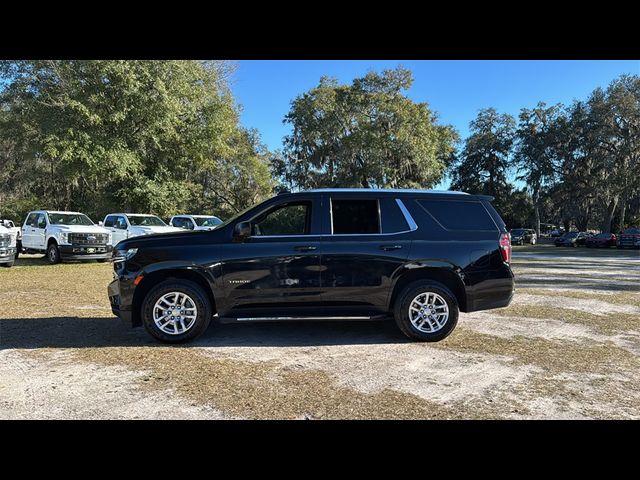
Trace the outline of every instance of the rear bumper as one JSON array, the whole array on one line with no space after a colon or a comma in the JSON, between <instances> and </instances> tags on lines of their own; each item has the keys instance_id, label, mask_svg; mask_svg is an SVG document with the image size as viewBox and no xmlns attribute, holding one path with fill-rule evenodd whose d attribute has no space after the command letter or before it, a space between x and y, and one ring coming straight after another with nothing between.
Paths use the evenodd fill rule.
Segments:
<instances>
[{"instance_id":1,"label":"rear bumper","mask_svg":"<svg viewBox=\"0 0 640 480\"><path fill-rule=\"evenodd\" d=\"M64 245L60 245L58 248L62 259L71 260L91 260L96 259L100 260L105 259L110 259L113 248L111 245Z\"/></svg>"}]
</instances>

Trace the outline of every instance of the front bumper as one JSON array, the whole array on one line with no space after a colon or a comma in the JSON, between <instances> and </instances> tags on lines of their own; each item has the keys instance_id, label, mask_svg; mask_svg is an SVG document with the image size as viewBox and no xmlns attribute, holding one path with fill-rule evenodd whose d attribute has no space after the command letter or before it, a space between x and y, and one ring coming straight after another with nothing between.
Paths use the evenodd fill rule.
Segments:
<instances>
[{"instance_id":1,"label":"front bumper","mask_svg":"<svg viewBox=\"0 0 640 480\"><path fill-rule=\"evenodd\" d=\"M111 259L113 247L110 245L60 245L59 248L61 258L66 259L75 260Z\"/></svg>"},{"instance_id":2,"label":"front bumper","mask_svg":"<svg viewBox=\"0 0 640 480\"><path fill-rule=\"evenodd\" d=\"M4 263L13 262L15 258L16 249L12 247L4 247L0 248L0 263Z\"/></svg>"},{"instance_id":3,"label":"front bumper","mask_svg":"<svg viewBox=\"0 0 640 480\"><path fill-rule=\"evenodd\" d=\"M112 313L128 324L133 326L132 304L134 287L129 280L125 278L115 278L108 286L108 295L111 307Z\"/></svg>"}]
</instances>

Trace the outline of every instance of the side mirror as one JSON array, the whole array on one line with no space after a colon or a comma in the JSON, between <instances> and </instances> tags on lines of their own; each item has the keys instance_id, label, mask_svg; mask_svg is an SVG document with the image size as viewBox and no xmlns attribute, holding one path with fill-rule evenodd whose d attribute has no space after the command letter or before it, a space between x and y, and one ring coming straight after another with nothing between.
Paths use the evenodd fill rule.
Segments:
<instances>
[{"instance_id":1,"label":"side mirror","mask_svg":"<svg viewBox=\"0 0 640 480\"><path fill-rule=\"evenodd\" d=\"M99 226L103 226L103 221L99 221L98 224Z\"/></svg>"},{"instance_id":2,"label":"side mirror","mask_svg":"<svg viewBox=\"0 0 640 480\"><path fill-rule=\"evenodd\" d=\"M237 242L241 242L250 237L251 235L251 222L240 222L235 225L233 232L233 240Z\"/></svg>"}]
</instances>

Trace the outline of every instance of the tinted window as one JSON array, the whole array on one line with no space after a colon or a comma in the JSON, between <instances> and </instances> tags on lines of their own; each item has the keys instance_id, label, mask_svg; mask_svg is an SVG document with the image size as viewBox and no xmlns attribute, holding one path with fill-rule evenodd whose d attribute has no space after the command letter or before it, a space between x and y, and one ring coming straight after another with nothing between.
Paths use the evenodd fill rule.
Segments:
<instances>
[{"instance_id":1,"label":"tinted window","mask_svg":"<svg viewBox=\"0 0 640 480\"><path fill-rule=\"evenodd\" d=\"M26 225L28 225L34 227L36 226L36 222L37 214L35 213L31 213L28 217L26 221Z\"/></svg>"},{"instance_id":2,"label":"tinted window","mask_svg":"<svg viewBox=\"0 0 640 480\"><path fill-rule=\"evenodd\" d=\"M640 234L640 228L629 228L625 230L622 232L625 234Z\"/></svg>"},{"instance_id":3,"label":"tinted window","mask_svg":"<svg viewBox=\"0 0 640 480\"><path fill-rule=\"evenodd\" d=\"M37 215L36 226L37 228L41 228L42 229L46 228L46 218L44 213L41 213Z\"/></svg>"},{"instance_id":4,"label":"tinted window","mask_svg":"<svg viewBox=\"0 0 640 480\"><path fill-rule=\"evenodd\" d=\"M116 217L111 216L107 216L104 222L104 226L107 227L113 227L114 223L114 218Z\"/></svg>"},{"instance_id":5,"label":"tinted window","mask_svg":"<svg viewBox=\"0 0 640 480\"><path fill-rule=\"evenodd\" d=\"M408 231L410 228L405 217L395 199L391 198L380 198L380 205L382 225L382 229L383 233L392 233Z\"/></svg>"},{"instance_id":6,"label":"tinted window","mask_svg":"<svg viewBox=\"0 0 640 480\"><path fill-rule=\"evenodd\" d=\"M127 229L127 224L126 219L122 216L116 216L114 220L114 224L115 228L124 230Z\"/></svg>"},{"instance_id":7,"label":"tinted window","mask_svg":"<svg viewBox=\"0 0 640 480\"><path fill-rule=\"evenodd\" d=\"M53 225L78 225L87 226L94 225L92 221L84 214L56 213L49 213L49 222Z\"/></svg>"},{"instance_id":8,"label":"tinted window","mask_svg":"<svg viewBox=\"0 0 640 480\"><path fill-rule=\"evenodd\" d=\"M331 199L332 223L332 234L376 234L381 232L378 208L378 201L366 199L362 200L354 200L356 199L345 200Z\"/></svg>"},{"instance_id":9,"label":"tinted window","mask_svg":"<svg viewBox=\"0 0 640 480\"><path fill-rule=\"evenodd\" d=\"M418 203L437 221L447 230L462 230L493 231L497 229L496 225L489 214L480 202L472 201L430 200L418 200Z\"/></svg>"},{"instance_id":10,"label":"tinted window","mask_svg":"<svg viewBox=\"0 0 640 480\"><path fill-rule=\"evenodd\" d=\"M198 226L210 227L222 224L222 220L214 216L210 217L198 217L194 218L194 219Z\"/></svg>"},{"instance_id":11,"label":"tinted window","mask_svg":"<svg viewBox=\"0 0 640 480\"><path fill-rule=\"evenodd\" d=\"M512 236L517 235L519 236L524 234L525 232L524 230L520 229L514 229L510 231L510 232Z\"/></svg>"},{"instance_id":12,"label":"tinted window","mask_svg":"<svg viewBox=\"0 0 640 480\"><path fill-rule=\"evenodd\" d=\"M266 213L255 219L253 223L253 235L258 236L281 235L301 235L310 233L310 220L311 206L310 202L300 202L293 204L280 205Z\"/></svg>"},{"instance_id":13,"label":"tinted window","mask_svg":"<svg viewBox=\"0 0 640 480\"><path fill-rule=\"evenodd\" d=\"M605 239L610 238L611 234L607 233L601 233L597 235L596 234L595 238Z\"/></svg>"},{"instance_id":14,"label":"tinted window","mask_svg":"<svg viewBox=\"0 0 640 480\"><path fill-rule=\"evenodd\" d=\"M167 226L159 217L146 215L127 215L130 225L135 226Z\"/></svg>"}]
</instances>

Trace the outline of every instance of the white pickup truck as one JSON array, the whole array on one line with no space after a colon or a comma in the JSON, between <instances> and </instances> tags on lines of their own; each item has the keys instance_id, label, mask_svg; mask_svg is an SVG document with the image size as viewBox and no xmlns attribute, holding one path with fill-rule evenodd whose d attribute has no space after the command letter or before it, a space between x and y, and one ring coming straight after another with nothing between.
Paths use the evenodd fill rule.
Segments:
<instances>
[{"instance_id":1,"label":"white pickup truck","mask_svg":"<svg viewBox=\"0 0 640 480\"><path fill-rule=\"evenodd\" d=\"M28 213L22 229L22 245L25 253L45 253L50 263L54 264L64 260L96 260L104 262L110 259L112 250L110 231L96 225L84 213L76 212L39 210Z\"/></svg>"},{"instance_id":2,"label":"white pickup truck","mask_svg":"<svg viewBox=\"0 0 640 480\"><path fill-rule=\"evenodd\" d=\"M106 216L103 222L103 226L110 231L112 238L112 246L125 239L137 236L161 233L168 233L181 231L181 229L169 226L157 216L148 214L116 213L111 213Z\"/></svg>"},{"instance_id":3,"label":"white pickup truck","mask_svg":"<svg viewBox=\"0 0 640 480\"><path fill-rule=\"evenodd\" d=\"M16 257L16 243L17 235L13 232L1 225L0 226L0 267L12 267Z\"/></svg>"},{"instance_id":4,"label":"white pickup truck","mask_svg":"<svg viewBox=\"0 0 640 480\"><path fill-rule=\"evenodd\" d=\"M216 216L208 215L175 215L170 220L170 224L175 227L191 230L213 230L224 222Z\"/></svg>"}]
</instances>

